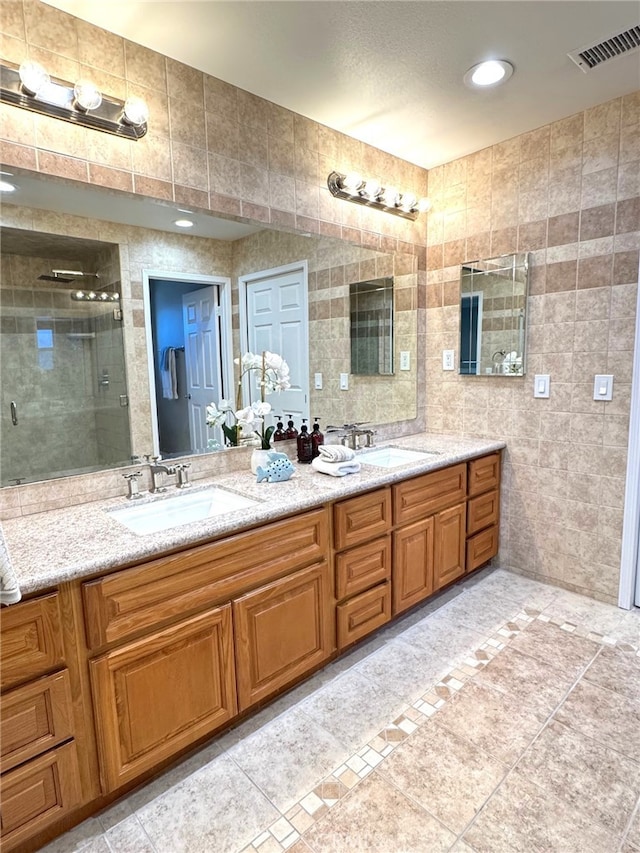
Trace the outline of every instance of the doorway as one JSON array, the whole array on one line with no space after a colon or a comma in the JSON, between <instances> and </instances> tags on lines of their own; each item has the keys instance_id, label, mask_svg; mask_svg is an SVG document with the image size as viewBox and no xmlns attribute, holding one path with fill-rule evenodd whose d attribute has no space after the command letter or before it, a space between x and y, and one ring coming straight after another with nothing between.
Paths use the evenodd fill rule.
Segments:
<instances>
[{"instance_id":1,"label":"doorway","mask_svg":"<svg viewBox=\"0 0 640 853\"><path fill-rule=\"evenodd\" d=\"M222 434L218 435L206 426L206 405L231 394L233 386L231 337L231 311L230 280L202 275L179 275L147 271L143 275L143 284L153 442L153 454L168 458L207 452L211 438L222 446Z\"/></svg>"},{"instance_id":2,"label":"doorway","mask_svg":"<svg viewBox=\"0 0 640 853\"><path fill-rule=\"evenodd\" d=\"M460 362L459 373L464 374L470 374L475 375L480 374L482 329L483 291L461 295L460 340Z\"/></svg>"},{"instance_id":3,"label":"doorway","mask_svg":"<svg viewBox=\"0 0 640 853\"><path fill-rule=\"evenodd\" d=\"M239 281L241 350L259 353L266 350L281 355L289 365L291 386L289 390L270 395L268 400L275 409L267 420L274 424L277 415L292 416L298 425L303 417L309 421L309 339L308 316L308 273L306 260L288 265L241 276ZM253 402L256 396L256 389L247 385L243 390L245 403Z\"/></svg>"}]
</instances>

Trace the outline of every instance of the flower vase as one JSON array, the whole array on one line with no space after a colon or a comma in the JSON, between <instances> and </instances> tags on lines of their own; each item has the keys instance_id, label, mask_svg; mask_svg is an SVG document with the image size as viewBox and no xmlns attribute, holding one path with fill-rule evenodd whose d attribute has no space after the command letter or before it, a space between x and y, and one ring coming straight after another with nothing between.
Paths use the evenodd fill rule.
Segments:
<instances>
[{"instance_id":1,"label":"flower vase","mask_svg":"<svg viewBox=\"0 0 640 853\"><path fill-rule=\"evenodd\" d=\"M273 451L263 449L258 447L253 449L251 456L251 470L253 474L257 474L257 468L260 467L265 468L269 463L269 454Z\"/></svg>"}]
</instances>

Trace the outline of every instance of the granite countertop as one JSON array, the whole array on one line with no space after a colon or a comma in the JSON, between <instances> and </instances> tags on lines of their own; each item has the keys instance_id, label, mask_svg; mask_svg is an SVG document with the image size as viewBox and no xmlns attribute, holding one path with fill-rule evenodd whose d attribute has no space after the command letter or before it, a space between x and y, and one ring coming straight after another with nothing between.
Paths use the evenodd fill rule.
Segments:
<instances>
[{"instance_id":1,"label":"granite countertop","mask_svg":"<svg viewBox=\"0 0 640 853\"><path fill-rule=\"evenodd\" d=\"M13 570L23 594L45 589L66 581L88 576L128 564L153 558L179 548L184 548L321 505L503 448L505 442L426 434L420 434L384 443L388 446L439 452L425 459L391 468L363 465L358 473L336 478L320 473L309 466L296 464L296 472L290 480L278 483L257 482L250 470L231 473L196 481L188 494L213 484L257 500L254 506L145 535L136 535L109 514L108 510L132 505L125 497L111 498L3 521L4 534L11 554ZM171 488L166 495L143 499L157 501L179 493Z\"/></svg>"}]
</instances>

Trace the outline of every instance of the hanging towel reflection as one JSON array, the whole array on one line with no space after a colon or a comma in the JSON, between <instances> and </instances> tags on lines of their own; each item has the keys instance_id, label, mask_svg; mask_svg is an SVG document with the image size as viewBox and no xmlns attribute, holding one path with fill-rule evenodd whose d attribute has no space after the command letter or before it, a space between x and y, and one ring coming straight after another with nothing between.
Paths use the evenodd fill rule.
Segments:
<instances>
[{"instance_id":1,"label":"hanging towel reflection","mask_svg":"<svg viewBox=\"0 0 640 853\"><path fill-rule=\"evenodd\" d=\"M176 348L172 347L167 347L162 351L161 368L162 388L163 398L170 399L178 399L176 360Z\"/></svg>"}]
</instances>

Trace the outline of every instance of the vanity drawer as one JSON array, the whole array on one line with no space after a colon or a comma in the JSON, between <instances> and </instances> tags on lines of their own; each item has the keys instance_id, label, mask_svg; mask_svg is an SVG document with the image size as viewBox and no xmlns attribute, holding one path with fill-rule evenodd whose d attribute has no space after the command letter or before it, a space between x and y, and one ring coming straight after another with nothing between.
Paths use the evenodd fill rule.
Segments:
<instances>
[{"instance_id":1,"label":"vanity drawer","mask_svg":"<svg viewBox=\"0 0 640 853\"><path fill-rule=\"evenodd\" d=\"M2 850L11 850L57 821L82 803L76 744L71 741L3 775L0 784L2 804Z\"/></svg>"},{"instance_id":2,"label":"vanity drawer","mask_svg":"<svg viewBox=\"0 0 640 853\"><path fill-rule=\"evenodd\" d=\"M31 758L72 737L73 731L71 695L68 672L64 671L39 679L33 683L25 685L3 695L0 703L1 711L0 734L1 755L0 768L3 772Z\"/></svg>"},{"instance_id":3,"label":"vanity drawer","mask_svg":"<svg viewBox=\"0 0 640 853\"><path fill-rule=\"evenodd\" d=\"M394 503L394 520L396 524L406 524L432 515L440 510L464 500L466 496L466 464L463 463L422 475L400 483L393 487Z\"/></svg>"},{"instance_id":4,"label":"vanity drawer","mask_svg":"<svg viewBox=\"0 0 640 853\"><path fill-rule=\"evenodd\" d=\"M494 525L467 540L466 549L466 572L469 573L483 565L498 553L499 539L499 529L497 525Z\"/></svg>"},{"instance_id":5,"label":"vanity drawer","mask_svg":"<svg viewBox=\"0 0 640 853\"><path fill-rule=\"evenodd\" d=\"M477 495L498 487L500 482L500 453L498 452L469 462L468 485L468 493L470 497Z\"/></svg>"},{"instance_id":6,"label":"vanity drawer","mask_svg":"<svg viewBox=\"0 0 640 853\"><path fill-rule=\"evenodd\" d=\"M58 594L54 593L39 598L13 605L3 610L1 623L0 640L2 651L1 683L3 689L15 685L51 671L64 663L64 654L61 637L61 618Z\"/></svg>"},{"instance_id":7,"label":"vanity drawer","mask_svg":"<svg viewBox=\"0 0 640 853\"><path fill-rule=\"evenodd\" d=\"M360 546L355 547L336 556L336 598L340 600L361 592L382 581L390 579L391 573L391 538L386 536Z\"/></svg>"},{"instance_id":8,"label":"vanity drawer","mask_svg":"<svg viewBox=\"0 0 640 853\"><path fill-rule=\"evenodd\" d=\"M337 625L337 649L341 650L365 636L390 620L391 616L391 583L387 581L358 595L336 607Z\"/></svg>"},{"instance_id":9,"label":"vanity drawer","mask_svg":"<svg viewBox=\"0 0 640 853\"><path fill-rule=\"evenodd\" d=\"M339 550L359 544L387 533L391 527L391 492L387 487L372 492L352 498L336 504L334 508L334 526L335 548Z\"/></svg>"},{"instance_id":10,"label":"vanity drawer","mask_svg":"<svg viewBox=\"0 0 640 853\"><path fill-rule=\"evenodd\" d=\"M132 637L146 629L163 625L175 619L225 601L300 568L326 559L328 547L328 521L326 511L316 510L212 543L196 547L83 584L87 641L91 649Z\"/></svg>"},{"instance_id":11,"label":"vanity drawer","mask_svg":"<svg viewBox=\"0 0 640 853\"><path fill-rule=\"evenodd\" d=\"M472 535L485 528L498 523L500 492L496 489L474 498L470 499L468 503L467 524L467 535Z\"/></svg>"}]
</instances>

